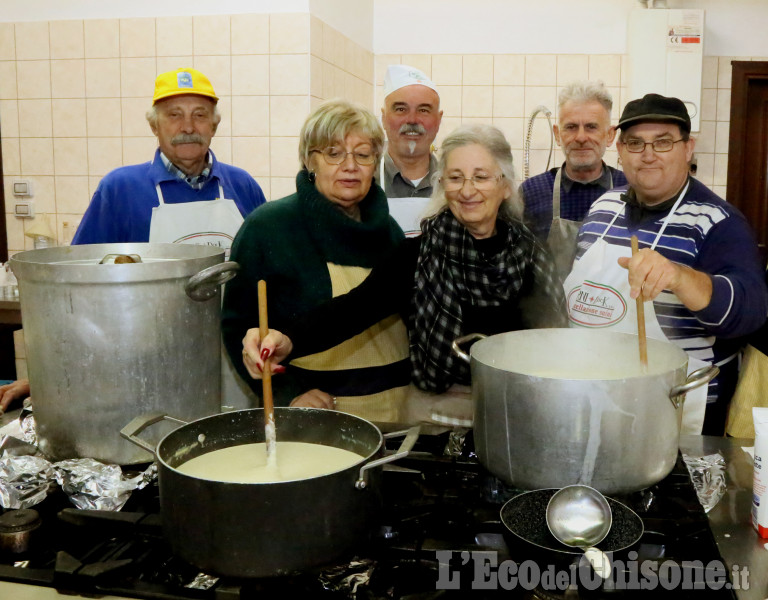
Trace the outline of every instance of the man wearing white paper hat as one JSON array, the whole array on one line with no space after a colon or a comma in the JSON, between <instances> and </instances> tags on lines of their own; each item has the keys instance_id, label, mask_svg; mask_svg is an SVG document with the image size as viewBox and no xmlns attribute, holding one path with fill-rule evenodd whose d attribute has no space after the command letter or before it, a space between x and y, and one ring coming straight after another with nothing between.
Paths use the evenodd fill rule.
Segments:
<instances>
[{"instance_id":1,"label":"man wearing white paper hat","mask_svg":"<svg viewBox=\"0 0 768 600\"><path fill-rule=\"evenodd\" d=\"M384 80L384 105L382 109L382 122L388 138L387 150L381 163L378 181L388 196L392 215L407 235L414 235L420 232L418 223L426 203L432 192L431 178L436 168L436 160L431 151L442 119L439 96L433 82L420 70L406 65L390 65L387 69Z\"/></svg>"}]
</instances>

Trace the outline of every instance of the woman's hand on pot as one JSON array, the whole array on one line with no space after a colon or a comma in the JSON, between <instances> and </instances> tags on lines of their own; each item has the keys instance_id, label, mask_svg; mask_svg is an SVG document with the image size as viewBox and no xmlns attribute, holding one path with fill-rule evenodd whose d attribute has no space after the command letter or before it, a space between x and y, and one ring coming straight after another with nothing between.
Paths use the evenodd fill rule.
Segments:
<instances>
[{"instance_id":1,"label":"woman's hand on pot","mask_svg":"<svg viewBox=\"0 0 768 600\"><path fill-rule=\"evenodd\" d=\"M270 329L267 336L262 341L258 327L248 330L243 340L243 362L249 373L254 379L261 379L264 366L264 362L271 357L270 363L273 373L281 373L285 371L285 367L279 364L283 360L289 355L293 347L290 339L279 331Z\"/></svg>"},{"instance_id":2,"label":"woman's hand on pot","mask_svg":"<svg viewBox=\"0 0 768 600\"><path fill-rule=\"evenodd\" d=\"M336 398L327 393L317 389L313 389L297 397L290 403L290 407L303 407L327 409L335 409L336 405Z\"/></svg>"},{"instance_id":3,"label":"woman's hand on pot","mask_svg":"<svg viewBox=\"0 0 768 600\"><path fill-rule=\"evenodd\" d=\"M30 395L29 379L21 379L8 384L0 386L0 416L15 400L22 400L26 398Z\"/></svg>"}]
</instances>

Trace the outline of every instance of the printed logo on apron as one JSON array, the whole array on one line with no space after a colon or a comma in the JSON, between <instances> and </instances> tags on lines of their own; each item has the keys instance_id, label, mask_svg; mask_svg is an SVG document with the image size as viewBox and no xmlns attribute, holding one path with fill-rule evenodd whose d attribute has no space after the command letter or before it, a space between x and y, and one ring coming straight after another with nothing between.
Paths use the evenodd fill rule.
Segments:
<instances>
[{"instance_id":1,"label":"printed logo on apron","mask_svg":"<svg viewBox=\"0 0 768 600\"><path fill-rule=\"evenodd\" d=\"M213 200L207 200L165 204L159 182L156 187L159 205L152 209L149 241L153 243L181 243L214 246L225 250L225 258L228 259L233 239L244 220L234 201L226 198L221 184L219 184L219 197Z\"/></svg>"},{"instance_id":2,"label":"printed logo on apron","mask_svg":"<svg viewBox=\"0 0 768 600\"><path fill-rule=\"evenodd\" d=\"M581 326L592 328L610 327L614 331L637 335L637 321L636 302L629 299L630 287L628 281L628 271L618 265L617 259L622 256L630 256L630 248L607 243L604 238L617 219L626 210L623 205L618 210L601 235L574 264L571 272L563 283L568 301L567 306L571 327ZM707 403L707 385L687 392L680 420L682 434L701 434ZM598 297L597 289L606 294L606 304L620 299L623 306L624 315L618 319L618 311L614 309L611 315L615 320L608 325L605 316L582 310L587 304L582 300ZM657 319L653 302L644 308L647 338L668 341ZM650 249L655 249L669 221L687 192L687 184L665 219ZM688 355L688 374L710 364ZM612 290L609 295L606 290Z\"/></svg>"},{"instance_id":3,"label":"printed logo on apron","mask_svg":"<svg viewBox=\"0 0 768 600\"><path fill-rule=\"evenodd\" d=\"M569 309L569 317L574 323L588 327L598 328L603 327L610 327L621 321L627 315L627 303L619 291L608 285L602 285L593 281L585 280L580 287L574 287L568 295L567 302Z\"/></svg>"}]
</instances>

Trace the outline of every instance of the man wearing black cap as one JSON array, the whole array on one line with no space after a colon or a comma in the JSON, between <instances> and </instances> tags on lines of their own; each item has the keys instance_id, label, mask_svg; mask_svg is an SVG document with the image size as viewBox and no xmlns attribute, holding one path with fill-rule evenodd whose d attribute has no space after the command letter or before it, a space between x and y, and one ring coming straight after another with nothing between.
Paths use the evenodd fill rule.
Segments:
<instances>
[{"instance_id":1,"label":"man wearing black cap","mask_svg":"<svg viewBox=\"0 0 768 600\"><path fill-rule=\"evenodd\" d=\"M679 99L650 94L628 103L617 125L621 131L617 145L629 189L609 192L596 201L579 232L577 260L564 284L572 326L603 328L637 334L636 297L643 297L647 337L673 342L688 352L689 371L716 363L721 373L709 384L687 393L683 416L683 432L722 435L728 404L737 378L737 355L745 336L762 326L768 313L768 298L755 237L742 214L688 174L695 141L690 136L690 120L686 107ZM629 240L637 235L640 250L632 257Z\"/></svg>"}]
</instances>

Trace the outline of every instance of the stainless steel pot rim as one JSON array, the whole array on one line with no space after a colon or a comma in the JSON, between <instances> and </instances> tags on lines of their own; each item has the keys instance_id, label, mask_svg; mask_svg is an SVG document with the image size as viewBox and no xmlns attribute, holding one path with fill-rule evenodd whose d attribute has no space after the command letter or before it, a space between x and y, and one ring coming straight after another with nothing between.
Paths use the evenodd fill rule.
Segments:
<instances>
[{"instance_id":1,"label":"stainless steel pot rim","mask_svg":"<svg viewBox=\"0 0 768 600\"><path fill-rule=\"evenodd\" d=\"M384 443L384 436L378 427L371 422L355 415L322 409L303 407L275 407L276 418L278 429L278 441L280 441L279 432L279 413L285 411L300 412L321 414L326 413L335 413L370 426L378 435L378 442L375 448L366 456L360 456L360 460L350 466L331 472L312 477L276 482L234 482L209 479L198 477L184 473L169 464L164 457L160 455L160 449L166 440L174 435L178 430L171 431L158 442L155 453L156 460L165 467L182 477L236 486L265 486L278 484L288 484L322 479L349 470L358 471L361 465L373 459ZM184 424L179 428L195 425L199 425L207 421L211 421L231 415L235 416L241 413L257 412L262 413L264 409L258 408L249 408L211 415ZM229 446L223 446L216 449L222 449Z\"/></svg>"}]
</instances>

